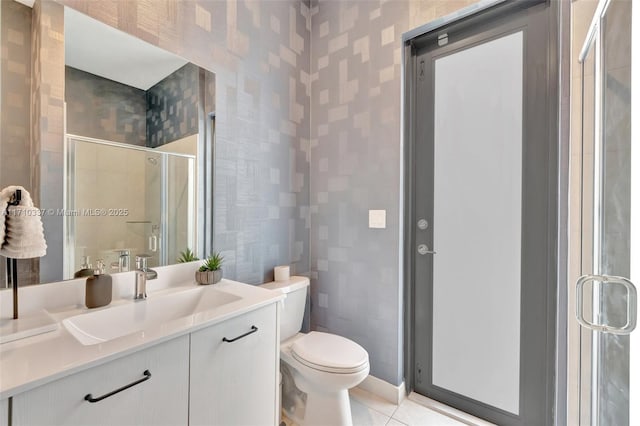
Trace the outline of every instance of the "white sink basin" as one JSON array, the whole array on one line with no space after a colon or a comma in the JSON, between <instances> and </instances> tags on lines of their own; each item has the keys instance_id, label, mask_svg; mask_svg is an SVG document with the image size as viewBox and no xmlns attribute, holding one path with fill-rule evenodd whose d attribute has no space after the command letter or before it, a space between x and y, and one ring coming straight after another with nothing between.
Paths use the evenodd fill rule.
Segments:
<instances>
[{"instance_id":1,"label":"white sink basin","mask_svg":"<svg viewBox=\"0 0 640 426\"><path fill-rule=\"evenodd\" d=\"M157 327L169 321L187 317L193 314L221 306L239 300L240 297L211 288L197 287L190 289L156 297L151 297L143 301L133 302L93 312L77 315L63 320L63 325L82 345L92 345L100 343L153 327Z\"/></svg>"}]
</instances>

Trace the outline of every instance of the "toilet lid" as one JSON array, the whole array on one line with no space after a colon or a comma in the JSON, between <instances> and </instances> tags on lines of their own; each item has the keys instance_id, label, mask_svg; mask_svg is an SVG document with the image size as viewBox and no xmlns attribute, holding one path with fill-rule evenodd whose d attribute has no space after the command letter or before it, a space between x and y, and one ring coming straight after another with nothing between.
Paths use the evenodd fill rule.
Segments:
<instances>
[{"instance_id":1,"label":"toilet lid","mask_svg":"<svg viewBox=\"0 0 640 426\"><path fill-rule=\"evenodd\" d=\"M293 343L291 350L293 357L300 362L312 368L328 372L348 374L360 371L367 367L368 363L368 354L365 349L356 343L343 337L327 333L319 332L311 332Z\"/></svg>"}]
</instances>

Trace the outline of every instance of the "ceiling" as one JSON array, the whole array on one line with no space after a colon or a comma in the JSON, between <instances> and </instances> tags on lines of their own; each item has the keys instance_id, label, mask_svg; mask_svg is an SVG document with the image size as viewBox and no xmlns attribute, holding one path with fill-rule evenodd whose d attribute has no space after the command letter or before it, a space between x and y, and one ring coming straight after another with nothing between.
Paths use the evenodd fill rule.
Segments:
<instances>
[{"instance_id":1,"label":"ceiling","mask_svg":"<svg viewBox=\"0 0 640 426\"><path fill-rule=\"evenodd\" d=\"M187 61L159 48L109 26L72 9L65 6L65 62L68 66L137 88L147 90L168 75L185 65Z\"/></svg>"}]
</instances>

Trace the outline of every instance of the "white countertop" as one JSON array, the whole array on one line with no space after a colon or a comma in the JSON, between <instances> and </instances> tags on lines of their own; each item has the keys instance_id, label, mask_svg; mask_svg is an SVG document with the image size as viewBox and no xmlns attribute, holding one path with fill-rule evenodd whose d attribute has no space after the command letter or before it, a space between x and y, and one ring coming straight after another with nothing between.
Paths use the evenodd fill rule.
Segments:
<instances>
[{"instance_id":1,"label":"white countertop","mask_svg":"<svg viewBox=\"0 0 640 426\"><path fill-rule=\"evenodd\" d=\"M205 311L199 312L102 343L87 346L82 344L71 335L61 323L63 319L90 311L77 303L64 306L44 307L59 323L55 331L7 343L0 345L0 400L26 391L69 375L132 353L154 345L217 323L278 301L285 297L281 293L229 280L223 279L220 283L210 286L204 286L203 292L213 289L239 296L239 300ZM194 282L185 281L180 284L149 292L148 300L197 286ZM127 303L146 303L134 302L129 298L114 299L110 307Z\"/></svg>"}]
</instances>

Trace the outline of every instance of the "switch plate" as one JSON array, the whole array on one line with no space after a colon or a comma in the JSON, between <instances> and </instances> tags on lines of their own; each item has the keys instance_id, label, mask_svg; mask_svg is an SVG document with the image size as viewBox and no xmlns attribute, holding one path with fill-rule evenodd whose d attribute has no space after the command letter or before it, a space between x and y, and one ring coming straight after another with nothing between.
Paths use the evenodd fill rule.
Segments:
<instances>
[{"instance_id":1,"label":"switch plate","mask_svg":"<svg viewBox=\"0 0 640 426\"><path fill-rule=\"evenodd\" d=\"M369 210L369 228L382 229L386 228L386 210Z\"/></svg>"}]
</instances>

